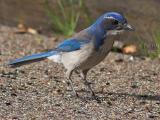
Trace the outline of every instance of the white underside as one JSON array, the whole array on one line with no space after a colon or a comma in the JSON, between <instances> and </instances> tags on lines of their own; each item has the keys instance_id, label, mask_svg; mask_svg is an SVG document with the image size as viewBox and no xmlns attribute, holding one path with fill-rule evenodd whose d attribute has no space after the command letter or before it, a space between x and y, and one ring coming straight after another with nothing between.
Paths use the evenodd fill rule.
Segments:
<instances>
[{"instance_id":1,"label":"white underside","mask_svg":"<svg viewBox=\"0 0 160 120\"><path fill-rule=\"evenodd\" d=\"M48 57L48 59L53 61L57 63L62 63L66 69L73 69L77 67L81 66L82 63L87 60L87 59L91 54L93 46L94 45L89 45L89 44L85 46L79 50L74 51L70 52L61 52L60 54L56 55L55 55ZM93 44L92 42L91 44Z\"/></svg>"},{"instance_id":2,"label":"white underside","mask_svg":"<svg viewBox=\"0 0 160 120\"><path fill-rule=\"evenodd\" d=\"M60 55L55 55L48 57L48 59L53 61L57 63L61 63L61 55L59 54Z\"/></svg>"},{"instance_id":3,"label":"white underside","mask_svg":"<svg viewBox=\"0 0 160 120\"><path fill-rule=\"evenodd\" d=\"M54 55L47 58L57 63L62 63L66 69L71 70L76 68L83 69L81 70L89 69L96 65L103 60L108 53L112 47L114 41L109 39L109 36L107 40L106 40L104 45L102 46L101 47L98 51L95 51L93 48L93 43L89 44L85 46L79 50L78 50L71 52L63 52L57 55Z\"/></svg>"}]
</instances>

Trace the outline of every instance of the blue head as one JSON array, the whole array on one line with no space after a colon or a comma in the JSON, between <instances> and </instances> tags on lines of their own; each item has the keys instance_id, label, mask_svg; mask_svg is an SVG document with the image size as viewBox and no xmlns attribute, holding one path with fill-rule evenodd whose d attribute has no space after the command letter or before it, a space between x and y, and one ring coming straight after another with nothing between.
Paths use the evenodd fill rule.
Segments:
<instances>
[{"instance_id":1,"label":"blue head","mask_svg":"<svg viewBox=\"0 0 160 120\"><path fill-rule=\"evenodd\" d=\"M119 13L115 12L110 12L106 13L103 15L98 19L97 20L90 28L93 29L91 30L97 32L97 36L99 34L100 36L104 34L106 35L106 33L109 35L113 35L123 31L131 31L135 30L130 26L132 25L129 25L125 17Z\"/></svg>"},{"instance_id":2,"label":"blue head","mask_svg":"<svg viewBox=\"0 0 160 120\"><path fill-rule=\"evenodd\" d=\"M130 26L132 25L129 25L125 17L122 15L116 12L110 12L106 13L99 18L98 18L94 24L90 26L88 30L89 34L90 34L95 37L95 45L96 49L100 49L98 48L103 44L106 37L106 36L111 35L115 35L124 31L131 31L135 30Z\"/></svg>"}]
</instances>

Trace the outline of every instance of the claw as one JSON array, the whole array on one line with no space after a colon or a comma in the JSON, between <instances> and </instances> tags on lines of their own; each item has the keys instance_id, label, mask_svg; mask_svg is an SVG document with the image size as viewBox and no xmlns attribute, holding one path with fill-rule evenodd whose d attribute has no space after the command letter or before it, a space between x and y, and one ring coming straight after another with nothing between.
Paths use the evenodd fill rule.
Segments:
<instances>
[{"instance_id":1,"label":"claw","mask_svg":"<svg viewBox=\"0 0 160 120\"><path fill-rule=\"evenodd\" d=\"M78 98L79 98L79 94L78 93L74 91L74 96Z\"/></svg>"},{"instance_id":2,"label":"claw","mask_svg":"<svg viewBox=\"0 0 160 120\"><path fill-rule=\"evenodd\" d=\"M93 96L93 93L91 97L92 99L97 101L97 103L101 103L101 101L97 95L96 97L95 93Z\"/></svg>"}]
</instances>

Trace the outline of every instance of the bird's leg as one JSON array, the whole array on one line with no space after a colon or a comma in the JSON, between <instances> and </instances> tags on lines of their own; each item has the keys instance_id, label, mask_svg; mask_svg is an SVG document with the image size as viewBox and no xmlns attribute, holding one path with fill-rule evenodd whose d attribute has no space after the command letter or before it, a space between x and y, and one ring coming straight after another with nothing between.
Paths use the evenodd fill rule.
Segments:
<instances>
[{"instance_id":1,"label":"bird's leg","mask_svg":"<svg viewBox=\"0 0 160 120\"><path fill-rule=\"evenodd\" d=\"M90 83L87 81L86 77L89 70L84 70L82 71L81 72L81 76L83 80L85 85L87 86L91 93L94 98L95 96L95 94L91 87Z\"/></svg>"},{"instance_id":2,"label":"bird's leg","mask_svg":"<svg viewBox=\"0 0 160 120\"><path fill-rule=\"evenodd\" d=\"M71 76L73 72L73 70L68 70L66 73L67 78L70 84L72 90L74 94L74 95L78 97L78 94L74 88L73 81L72 82Z\"/></svg>"}]
</instances>

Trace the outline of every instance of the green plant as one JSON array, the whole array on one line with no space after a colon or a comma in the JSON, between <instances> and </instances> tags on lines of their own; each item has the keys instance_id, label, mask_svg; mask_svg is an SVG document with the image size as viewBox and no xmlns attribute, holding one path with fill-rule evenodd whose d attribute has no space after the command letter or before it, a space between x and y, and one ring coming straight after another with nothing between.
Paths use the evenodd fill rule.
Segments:
<instances>
[{"instance_id":1,"label":"green plant","mask_svg":"<svg viewBox=\"0 0 160 120\"><path fill-rule=\"evenodd\" d=\"M47 14L51 19L52 25L53 23L53 28L57 31L66 36L69 36L73 34L74 33L77 26L80 15L83 11L84 7L84 0L58 0L56 1L57 7L54 9L51 8L49 4L49 0L45 0L45 6Z\"/></svg>"},{"instance_id":2,"label":"green plant","mask_svg":"<svg viewBox=\"0 0 160 120\"><path fill-rule=\"evenodd\" d=\"M152 32L152 35L155 45L156 48L153 54L153 57L156 58L160 58L160 31L155 31L157 32Z\"/></svg>"},{"instance_id":3,"label":"green plant","mask_svg":"<svg viewBox=\"0 0 160 120\"><path fill-rule=\"evenodd\" d=\"M139 47L143 54L144 55L152 59L159 58L160 58L160 31L155 31L157 32L152 32L151 34L154 45L154 50L152 51L148 49L147 45L146 45L144 40L141 38L143 37L141 37L138 35L137 35L139 43Z\"/></svg>"},{"instance_id":4,"label":"green plant","mask_svg":"<svg viewBox=\"0 0 160 120\"><path fill-rule=\"evenodd\" d=\"M148 57L149 56L149 52L148 48L145 43L145 41L141 38L142 37L137 34L137 37L139 44L138 44L141 52L143 55Z\"/></svg>"}]
</instances>

